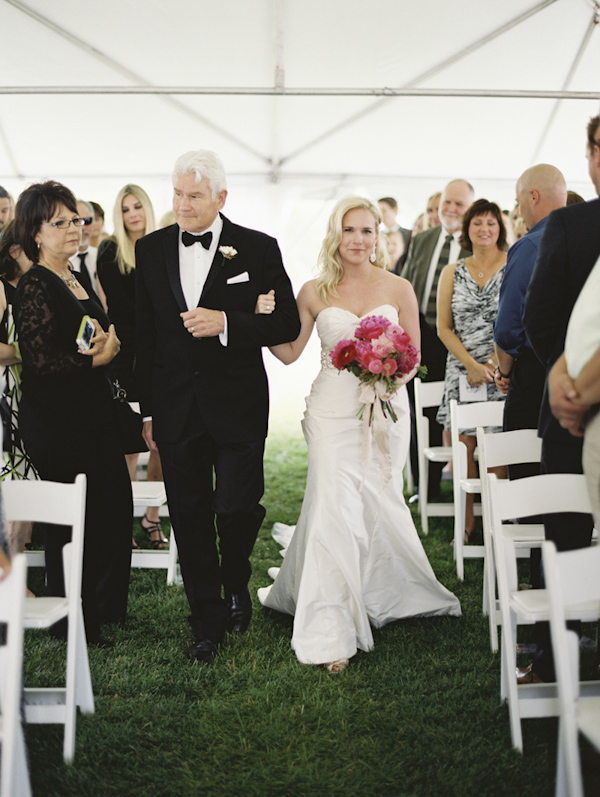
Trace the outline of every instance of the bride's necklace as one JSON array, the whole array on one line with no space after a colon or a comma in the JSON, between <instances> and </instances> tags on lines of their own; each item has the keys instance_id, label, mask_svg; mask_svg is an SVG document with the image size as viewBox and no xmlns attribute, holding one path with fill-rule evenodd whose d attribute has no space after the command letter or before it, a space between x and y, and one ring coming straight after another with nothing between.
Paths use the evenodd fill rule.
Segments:
<instances>
[{"instance_id":1,"label":"bride's necklace","mask_svg":"<svg viewBox=\"0 0 600 797\"><path fill-rule=\"evenodd\" d=\"M40 264L51 271L57 276L70 288L74 290L79 287L79 283L73 273L70 270L68 276L64 276L49 265L40 261Z\"/></svg>"}]
</instances>

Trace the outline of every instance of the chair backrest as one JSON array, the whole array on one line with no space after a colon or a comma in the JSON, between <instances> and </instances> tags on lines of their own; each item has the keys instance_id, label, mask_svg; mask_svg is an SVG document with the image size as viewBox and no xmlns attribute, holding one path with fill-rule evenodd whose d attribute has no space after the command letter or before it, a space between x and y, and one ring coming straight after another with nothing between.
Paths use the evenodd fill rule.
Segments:
<instances>
[{"instance_id":1,"label":"chair backrest","mask_svg":"<svg viewBox=\"0 0 600 797\"><path fill-rule=\"evenodd\" d=\"M592 513L585 482L585 478L582 474L560 473L558 474L545 474L511 481L507 480L496 480L493 474L489 475L490 488L493 486L496 497L495 507L489 506L495 510L498 519L502 521L528 517L535 515L570 512L587 514ZM493 492L490 490L490 500Z\"/></svg>"},{"instance_id":2,"label":"chair backrest","mask_svg":"<svg viewBox=\"0 0 600 797\"><path fill-rule=\"evenodd\" d=\"M424 382L417 377L414 380L415 406L418 416L423 408L436 407L440 405L442 400L445 385L444 381Z\"/></svg>"},{"instance_id":3,"label":"chair backrest","mask_svg":"<svg viewBox=\"0 0 600 797\"><path fill-rule=\"evenodd\" d=\"M496 467L518 464L540 463L541 455L541 446L542 442L535 429L524 429L494 433L486 433L482 427L477 427L478 451L480 470Z\"/></svg>"},{"instance_id":4,"label":"chair backrest","mask_svg":"<svg viewBox=\"0 0 600 797\"><path fill-rule=\"evenodd\" d=\"M597 602L597 614L600 618L600 545L582 549L558 553L553 542L546 541L542 549L546 588L550 606L550 627L560 708L560 724L559 743L562 747L558 758L564 763L559 769L559 775L564 781L562 785L565 792L571 795L583 794L579 759L576 714L576 703L579 693L579 643L575 633L566 629L566 614L569 609L581 603Z\"/></svg>"},{"instance_id":5,"label":"chair backrest","mask_svg":"<svg viewBox=\"0 0 600 797\"><path fill-rule=\"evenodd\" d=\"M71 526L72 530L72 554L70 558L70 571L66 585L66 595L80 595L81 589L83 549L85 517L86 479L85 474L79 474L73 483L64 483L45 481L23 480L5 480L1 482L2 496L6 520L19 520ZM70 630L76 621L70 612L69 623Z\"/></svg>"},{"instance_id":6,"label":"chair backrest","mask_svg":"<svg viewBox=\"0 0 600 797\"><path fill-rule=\"evenodd\" d=\"M26 557L22 554L14 557L10 574L0 582L0 622L6 623L6 644L0 648L0 717L1 769L0 795L13 795L17 793L16 782L18 767L19 741L21 737L19 731L22 683L23 629L23 613L26 579Z\"/></svg>"},{"instance_id":7,"label":"chair backrest","mask_svg":"<svg viewBox=\"0 0 600 797\"><path fill-rule=\"evenodd\" d=\"M504 410L504 401L491 401L473 402L460 404L453 398L450 403L451 425L452 434L456 435L457 439L462 430L471 428L476 429L477 427L502 426Z\"/></svg>"}]
</instances>

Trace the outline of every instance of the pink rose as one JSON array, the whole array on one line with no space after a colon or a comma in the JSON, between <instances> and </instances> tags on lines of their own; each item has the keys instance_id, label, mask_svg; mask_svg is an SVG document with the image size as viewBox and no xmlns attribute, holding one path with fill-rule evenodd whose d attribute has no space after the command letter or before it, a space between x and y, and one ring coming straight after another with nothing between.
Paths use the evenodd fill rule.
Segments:
<instances>
[{"instance_id":1,"label":"pink rose","mask_svg":"<svg viewBox=\"0 0 600 797\"><path fill-rule=\"evenodd\" d=\"M390 352L390 348L389 343L383 343L380 338L372 343L372 349L373 353L378 357L382 358L387 356Z\"/></svg>"},{"instance_id":2,"label":"pink rose","mask_svg":"<svg viewBox=\"0 0 600 797\"><path fill-rule=\"evenodd\" d=\"M371 373L376 374L382 373L383 369L383 364L380 359L373 358L368 365L368 369Z\"/></svg>"},{"instance_id":3,"label":"pink rose","mask_svg":"<svg viewBox=\"0 0 600 797\"><path fill-rule=\"evenodd\" d=\"M389 339L394 345L397 351L401 352L405 352L407 348L411 343L411 337L405 332L401 326L393 324L386 330L386 334Z\"/></svg>"},{"instance_id":4,"label":"pink rose","mask_svg":"<svg viewBox=\"0 0 600 797\"><path fill-rule=\"evenodd\" d=\"M372 340L377 338L390 326L391 322L383 316L368 316L363 319L355 331L355 335L357 339L368 340Z\"/></svg>"},{"instance_id":5,"label":"pink rose","mask_svg":"<svg viewBox=\"0 0 600 797\"><path fill-rule=\"evenodd\" d=\"M331 361L335 368L342 370L347 367L350 363L356 359L356 346L353 340L341 340L330 353Z\"/></svg>"},{"instance_id":6,"label":"pink rose","mask_svg":"<svg viewBox=\"0 0 600 797\"><path fill-rule=\"evenodd\" d=\"M383 363L383 371L387 376L391 376L397 372L398 366L395 360L391 358L387 358Z\"/></svg>"},{"instance_id":7,"label":"pink rose","mask_svg":"<svg viewBox=\"0 0 600 797\"><path fill-rule=\"evenodd\" d=\"M367 368L370 361L373 357L373 352L372 345L367 341L360 340L356 342L356 359L360 368Z\"/></svg>"},{"instance_id":8,"label":"pink rose","mask_svg":"<svg viewBox=\"0 0 600 797\"><path fill-rule=\"evenodd\" d=\"M409 343L406 351L400 355L399 370L400 368L401 373L406 374L413 370L414 367L418 365L419 359L417 350L412 343Z\"/></svg>"}]
</instances>

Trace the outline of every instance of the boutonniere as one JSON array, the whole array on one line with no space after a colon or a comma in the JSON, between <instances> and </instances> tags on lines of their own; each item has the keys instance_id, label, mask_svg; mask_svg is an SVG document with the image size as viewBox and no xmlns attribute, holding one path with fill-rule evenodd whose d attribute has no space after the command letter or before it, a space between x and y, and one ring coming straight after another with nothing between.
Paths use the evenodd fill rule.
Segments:
<instances>
[{"instance_id":1,"label":"boutonniere","mask_svg":"<svg viewBox=\"0 0 600 797\"><path fill-rule=\"evenodd\" d=\"M230 246L220 246L219 249L220 254L226 259L230 260L237 255L237 251L234 247Z\"/></svg>"}]
</instances>

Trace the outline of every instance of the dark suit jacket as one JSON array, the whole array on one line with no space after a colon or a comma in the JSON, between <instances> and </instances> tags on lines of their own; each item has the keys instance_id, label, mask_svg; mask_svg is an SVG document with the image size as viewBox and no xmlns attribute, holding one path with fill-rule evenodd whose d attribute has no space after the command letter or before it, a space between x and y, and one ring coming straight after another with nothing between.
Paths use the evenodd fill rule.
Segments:
<instances>
[{"instance_id":1,"label":"dark suit jacket","mask_svg":"<svg viewBox=\"0 0 600 797\"><path fill-rule=\"evenodd\" d=\"M548 218L525 301L523 321L527 335L537 357L548 370L563 352L568 322L575 302L588 276L600 253L600 198L589 202L576 204L553 211ZM561 427L550 411L546 388L541 409L539 431L542 437L570 438L569 433Z\"/></svg>"},{"instance_id":2,"label":"dark suit jacket","mask_svg":"<svg viewBox=\"0 0 600 797\"><path fill-rule=\"evenodd\" d=\"M411 240L405 265L401 275L412 283L420 307L423 298L432 257L440 236L442 233L446 234L441 225L415 235ZM459 258L469 257L471 253L461 248Z\"/></svg>"},{"instance_id":3,"label":"dark suit jacket","mask_svg":"<svg viewBox=\"0 0 600 797\"><path fill-rule=\"evenodd\" d=\"M218 246L233 246L238 252L230 261L217 251L197 306L226 312L228 327L228 346L222 346L218 337L194 339L184 326L179 314L187 310L180 280L178 251L179 227L175 225L152 233L139 240L136 247L136 372L143 416L153 416L153 434L157 442L176 442L179 438L195 401L214 438L221 442L245 442L265 438L267 431L268 409L268 385L260 348L293 340L299 335L300 322L291 284L283 266L277 241L265 234L235 225L223 216L223 229ZM270 315L255 315L254 310L258 294L275 289L276 311ZM231 282L232 277L248 274L248 280Z\"/></svg>"}]
</instances>

